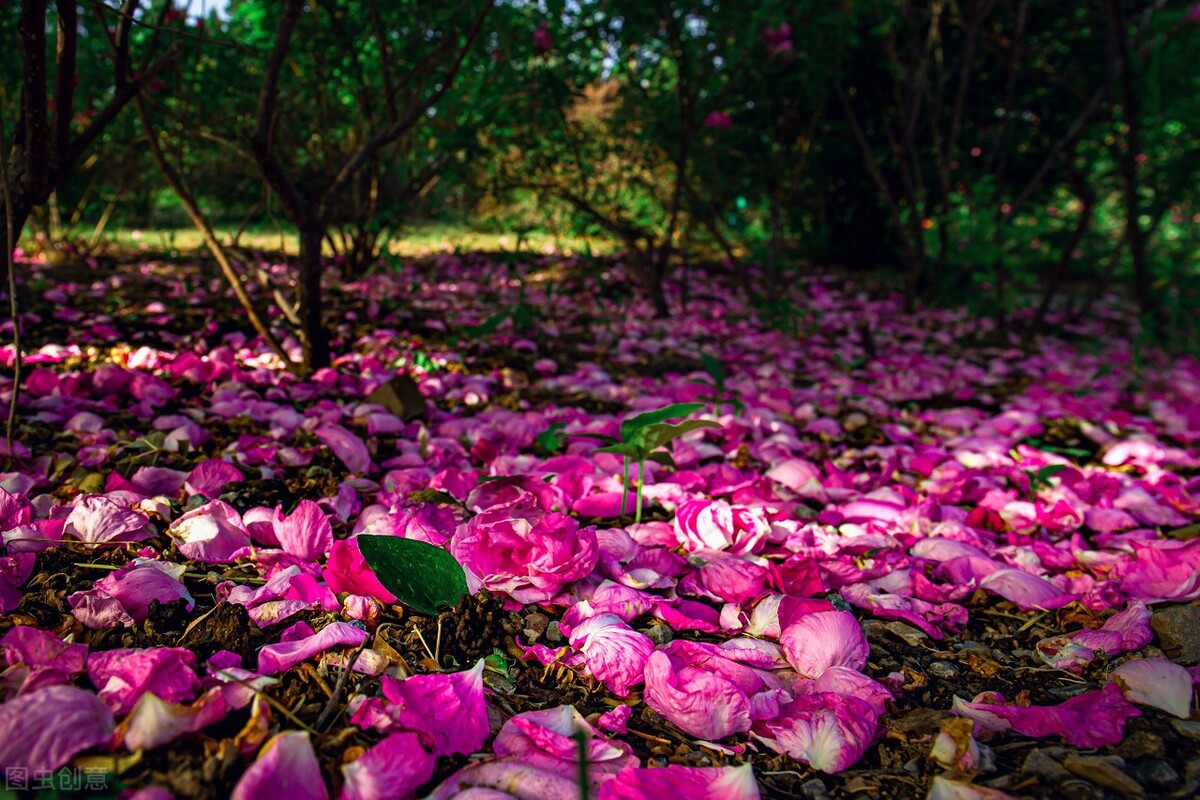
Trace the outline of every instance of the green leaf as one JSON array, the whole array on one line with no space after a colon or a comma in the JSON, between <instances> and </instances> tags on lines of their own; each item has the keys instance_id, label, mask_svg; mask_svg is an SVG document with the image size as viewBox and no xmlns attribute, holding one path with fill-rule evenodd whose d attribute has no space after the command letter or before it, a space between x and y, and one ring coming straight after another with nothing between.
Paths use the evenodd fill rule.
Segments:
<instances>
[{"instance_id":1,"label":"green leaf","mask_svg":"<svg viewBox=\"0 0 1200 800\"><path fill-rule=\"evenodd\" d=\"M659 450L659 451L648 454L646 459L672 468L676 468L676 465L671 454L664 450Z\"/></svg>"},{"instance_id":2,"label":"green leaf","mask_svg":"<svg viewBox=\"0 0 1200 800\"><path fill-rule=\"evenodd\" d=\"M642 449L633 443L618 443L595 449L591 453L608 453L620 455L630 458L636 459L642 457Z\"/></svg>"},{"instance_id":3,"label":"green leaf","mask_svg":"<svg viewBox=\"0 0 1200 800\"><path fill-rule=\"evenodd\" d=\"M1048 483L1049 478L1054 476L1066 469L1066 465L1060 464L1054 464L1043 467L1037 471L1036 476L1037 480L1043 483Z\"/></svg>"},{"instance_id":4,"label":"green leaf","mask_svg":"<svg viewBox=\"0 0 1200 800\"><path fill-rule=\"evenodd\" d=\"M715 357L707 353L701 353L701 359L704 370L720 385L724 383L726 376L722 365Z\"/></svg>"},{"instance_id":5,"label":"green leaf","mask_svg":"<svg viewBox=\"0 0 1200 800\"><path fill-rule=\"evenodd\" d=\"M464 570L449 552L426 542L383 535L363 535L356 538L364 559L384 587L398 598L399 602L425 614L435 615L442 606L454 607L468 592Z\"/></svg>"},{"instance_id":6,"label":"green leaf","mask_svg":"<svg viewBox=\"0 0 1200 800\"><path fill-rule=\"evenodd\" d=\"M694 419L684 421L678 424L658 423L643 429L634 435L632 441L640 446L647 453L652 452L672 441L694 430L706 428L721 428L720 424L711 420Z\"/></svg>"},{"instance_id":7,"label":"green leaf","mask_svg":"<svg viewBox=\"0 0 1200 800\"><path fill-rule=\"evenodd\" d=\"M628 441L634 433L648 426L664 422L668 419L686 417L704 408L705 403L676 403L660 409L644 413L624 421L621 425L620 431L622 439Z\"/></svg>"}]
</instances>

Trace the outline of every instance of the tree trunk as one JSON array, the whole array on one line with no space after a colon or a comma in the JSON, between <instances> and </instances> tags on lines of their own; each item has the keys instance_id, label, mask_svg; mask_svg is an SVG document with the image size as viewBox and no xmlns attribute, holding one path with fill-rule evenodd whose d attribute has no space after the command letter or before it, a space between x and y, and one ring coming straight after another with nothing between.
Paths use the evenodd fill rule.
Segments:
<instances>
[{"instance_id":1,"label":"tree trunk","mask_svg":"<svg viewBox=\"0 0 1200 800\"><path fill-rule=\"evenodd\" d=\"M300 246L298 264L297 307L302 326L303 368L308 372L330 366L331 361L329 335L323 325L321 317L323 302L321 281L322 275L321 248L324 237L323 228L313 225L305 225L299 229Z\"/></svg>"}]
</instances>

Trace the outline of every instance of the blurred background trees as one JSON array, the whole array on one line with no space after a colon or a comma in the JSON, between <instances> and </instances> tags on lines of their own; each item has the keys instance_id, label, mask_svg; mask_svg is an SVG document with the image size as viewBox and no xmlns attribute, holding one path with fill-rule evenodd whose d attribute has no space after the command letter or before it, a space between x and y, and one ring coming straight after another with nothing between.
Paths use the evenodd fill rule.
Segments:
<instances>
[{"instance_id":1,"label":"blurred background trees","mask_svg":"<svg viewBox=\"0 0 1200 800\"><path fill-rule=\"evenodd\" d=\"M15 221L51 249L102 247L106 230L205 227L228 279L271 305L254 313L292 325L309 368L328 362L321 324L321 278L334 269L346 280L388 264L388 243L433 223L508 233L519 244L532 231L547 230L591 237L619 252L658 315L678 305L671 287L691 264L714 266L767 305L802 271L828 267L872 270L891 277L912 303L970 303L1006 332L1036 333L1050 307L1065 304L1081 314L1104 288L1123 284L1151 328L1190 333L1198 282L1200 143L1200 5L1176 0L1088 0L1067 6L1030 0L853 0L741 3L669 0L533 1L235 0L208 14L162 1L24 2L0 18L4 40L20 44L0 52L4 139ZM276 275L242 245L246 230L291 235L293 269Z\"/></svg>"}]
</instances>

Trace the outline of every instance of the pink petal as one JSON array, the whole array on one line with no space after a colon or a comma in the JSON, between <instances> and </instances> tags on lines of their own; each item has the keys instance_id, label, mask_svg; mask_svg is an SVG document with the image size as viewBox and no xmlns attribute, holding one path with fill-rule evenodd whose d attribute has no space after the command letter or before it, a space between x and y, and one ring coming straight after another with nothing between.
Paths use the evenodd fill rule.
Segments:
<instances>
[{"instance_id":1,"label":"pink petal","mask_svg":"<svg viewBox=\"0 0 1200 800\"><path fill-rule=\"evenodd\" d=\"M780 640L789 661L799 674L805 677L816 678L832 666L841 666L860 671L866 664L869 654L869 646L860 624L851 612L834 610L814 612L803 616L783 630Z\"/></svg>"},{"instance_id":2,"label":"pink petal","mask_svg":"<svg viewBox=\"0 0 1200 800\"><path fill-rule=\"evenodd\" d=\"M333 452L345 465L350 472L361 475L370 471L371 461L369 452L363 440L345 428L335 424L329 424L318 427L313 434L329 447Z\"/></svg>"},{"instance_id":3,"label":"pink petal","mask_svg":"<svg viewBox=\"0 0 1200 800\"><path fill-rule=\"evenodd\" d=\"M0 729L4 734L0 739L0 767L22 766L31 771L53 771L64 765L79 752L108 742L114 729L112 713L93 693L71 686L48 686L12 699L0 705Z\"/></svg>"},{"instance_id":4,"label":"pink petal","mask_svg":"<svg viewBox=\"0 0 1200 800\"><path fill-rule=\"evenodd\" d=\"M1117 667L1109 678L1120 686L1126 699L1132 702L1157 708L1182 719L1189 718L1193 692L1191 676L1187 669L1164 658L1148 658L1128 661Z\"/></svg>"},{"instance_id":5,"label":"pink petal","mask_svg":"<svg viewBox=\"0 0 1200 800\"><path fill-rule=\"evenodd\" d=\"M943 775L935 775L925 800L1014 800L1013 796L999 790L973 784L966 780L961 780Z\"/></svg>"},{"instance_id":6,"label":"pink petal","mask_svg":"<svg viewBox=\"0 0 1200 800\"><path fill-rule=\"evenodd\" d=\"M9 686L15 687L15 694L23 694L45 686L69 683L86 669L87 646L66 642L52 633L35 628L22 626L11 628L0 640L0 645L9 668L4 672L4 681Z\"/></svg>"},{"instance_id":7,"label":"pink petal","mask_svg":"<svg viewBox=\"0 0 1200 800\"><path fill-rule=\"evenodd\" d=\"M661 768L627 768L601 788L598 800L661 800L668 797L678 797L690 800L758 800L760 793L750 764L737 767L687 767L672 765Z\"/></svg>"},{"instance_id":8,"label":"pink petal","mask_svg":"<svg viewBox=\"0 0 1200 800\"><path fill-rule=\"evenodd\" d=\"M184 487L189 496L202 495L207 498L214 499L221 494L225 486L230 483L242 481L244 477L241 471L231 463L220 459L209 459L199 463L187 476Z\"/></svg>"},{"instance_id":9,"label":"pink petal","mask_svg":"<svg viewBox=\"0 0 1200 800\"><path fill-rule=\"evenodd\" d=\"M855 697L846 697L830 692L800 695L783 709L780 717L758 723L756 729L771 748L827 773L839 772L855 764L874 741L879 731L878 716L868 703Z\"/></svg>"},{"instance_id":10,"label":"pink petal","mask_svg":"<svg viewBox=\"0 0 1200 800\"><path fill-rule=\"evenodd\" d=\"M264 745L256 760L246 771L236 785L231 796L233 800L328 800L328 792L308 732L286 731L275 736Z\"/></svg>"},{"instance_id":11,"label":"pink petal","mask_svg":"<svg viewBox=\"0 0 1200 800\"><path fill-rule=\"evenodd\" d=\"M631 686L641 683L646 661L654 648L654 643L649 637L631 628L614 614L604 613L587 619L572 630L569 639L572 647L583 653L588 670L617 696L624 697L629 694Z\"/></svg>"},{"instance_id":12,"label":"pink petal","mask_svg":"<svg viewBox=\"0 0 1200 800\"><path fill-rule=\"evenodd\" d=\"M30 577L36 561L36 553L26 552L0 558L0 613L7 613L17 607L23 594L19 588Z\"/></svg>"},{"instance_id":13,"label":"pink petal","mask_svg":"<svg viewBox=\"0 0 1200 800\"><path fill-rule=\"evenodd\" d=\"M419 737L413 733L402 732L389 735L355 761L341 767L344 780L341 800L403 800L434 775L435 760L421 745Z\"/></svg>"},{"instance_id":14,"label":"pink petal","mask_svg":"<svg viewBox=\"0 0 1200 800\"><path fill-rule=\"evenodd\" d=\"M385 603L394 603L397 598L385 589L363 558L355 539L336 539L332 544L322 576L330 590L339 594L344 592L373 597Z\"/></svg>"},{"instance_id":15,"label":"pink petal","mask_svg":"<svg viewBox=\"0 0 1200 800\"><path fill-rule=\"evenodd\" d=\"M162 699L171 702L190 699L200 684L195 671L195 655L189 650L182 648L152 648L148 649L123 649L95 652L88 656L87 667L91 682L99 688L98 696L117 715L123 714L131 710L145 692L152 692Z\"/></svg>"},{"instance_id":16,"label":"pink petal","mask_svg":"<svg viewBox=\"0 0 1200 800\"><path fill-rule=\"evenodd\" d=\"M275 523L275 532L280 545L284 551L297 557L309 561L315 561L327 555L333 543L333 532L329 521L325 514L315 502L305 499L300 501L291 515Z\"/></svg>"},{"instance_id":17,"label":"pink petal","mask_svg":"<svg viewBox=\"0 0 1200 800\"><path fill-rule=\"evenodd\" d=\"M237 511L221 501L212 501L187 512L174 521L167 532L176 538L179 551L188 558L204 562L217 563L230 561L238 550L251 544L250 538Z\"/></svg>"},{"instance_id":18,"label":"pink petal","mask_svg":"<svg viewBox=\"0 0 1200 800\"><path fill-rule=\"evenodd\" d=\"M1075 600L1073 596L1065 594L1049 581L1015 568L1001 568L982 578L979 583L980 588L1009 600L1026 610L1035 609L1051 610L1059 608Z\"/></svg>"},{"instance_id":19,"label":"pink petal","mask_svg":"<svg viewBox=\"0 0 1200 800\"><path fill-rule=\"evenodd\" d=\"M1140 716L1140 712L1123 698L1120 688L1110 682L1101 689L1085 692L1055 706L1040 707L1036 706L1026 707L1002 704L1003 697L995 693L985 693L969 703L955 697L953 707L954 713L974 720L985 729L995 732L1011 731L1035 738L1053 735L1061 736L1069 745L1080 747L1100 747L1119 743L1123 737L1125 721L1129 718ZM994 697L1002 703L985 702Z\"/></svg>"},{"instance_id":20,"label":"pink petal","mask_svg":"<svg viewBox=\"0 0 1200 800\"><path fill-rule=\"evenodd\" d=\"M483 682L484 661L480 660L472 669L448 674L414 675L400 682L386 677L383 687L385 698L397 707L395 718L399 726L412 730L426 732L432 739L431 754L435 758L450 754L471 754L480 749L490 732ZM454 724L444 724L447 719L452 719Z\"/></svg>"},{"instance_id":21,"label":"pink petal","mask_svg":"<svg viewBox=\"0 0 1200 800\"><path fill-rule=\"evenodd\" d=\"M367 636L366 631L347 623L338 621L325 626L321 631L309 636L296 640L267 645L259 650L258 674L269 675L284 671L309 658L332 648L346 646L358 646Z\"/></svg>"},{"instance_id":22,"label":"pink petal","mask_svg":"<svg viewBox=\"0 0 1200 800\"><path fill-rule=\"evenodd\" d=\"M593 790L597 790L603 781L630 766L637 766L638 760L625 743L603 736L585 720L573 706L560 706L553 708L519 714L506 722L497 736L494 745L495 754L534 768L567 778L576 779L578 772L579 746L574 736L580 731L585 735L589 776Z\"/></svg>"},{"instance_id":23,"label":"pink petal","mask_svg":"<svg viewBox=\"0 0 1200 800\"><path fill-rule=\"evenodd\" d=\"M100 495L90 495L78 502L66 519L64 533L82 541L91 543L106 542L137 542L147 538L152 534L149 522L145 517L119 505L107 497Z\"/></svg>"},{"instance_id":24,"label":"pink petal","mask_svg":"<svg viewBox=\"0 0 1200 800\"><path fill-rule=\"evenodd\" d=\"M649 656L644 673L645 680L644 699L646 704L687 733L702 739L715 741L730 735L747 731L751 726L750 701L746 694L723 676L682 664L676 664L666 652L658 651Z\"/></svg>"},{"instance_id":25,"label":"pink petal","mask_svg":"<svg viewBox=\"0 0 1200 800\"><path fill-rule=\"evenodd\" d=\"M424 800L579 800L578 780L507 759L472 763L458 771L444 782Z\"/></svg>"}]
</instances>

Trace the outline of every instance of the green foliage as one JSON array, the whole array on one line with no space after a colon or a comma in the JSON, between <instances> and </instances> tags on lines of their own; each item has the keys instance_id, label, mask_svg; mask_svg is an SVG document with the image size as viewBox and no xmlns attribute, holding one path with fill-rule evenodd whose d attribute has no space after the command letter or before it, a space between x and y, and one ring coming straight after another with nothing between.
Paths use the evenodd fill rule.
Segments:
<instances>
[{"instance_id":1,"label":"green foliage","mask_svg":"<svg viewBox=\"0 0 1200 800\"><path fill-rule=\"evenodd\" d=\"M701 353L701 359L704 370L709 375L710 381L695 380L691 382L711 387L711 393L702 399L712 403L713 413L717 416L721 415L723 406L728 405L733 413L740 413L744 405L739 399L727 390L726 383L726 374L723 366L717 358L708 353Z\"/></svg>"},{"instance_id":2,"label":"green foliage","mask_svg":"<svg viewBox=\"0 0 1200 800\"><path fill-rule=\"evenodd\" d=\"M642 515L642 490L645 479L644 472L645 461L649 460L669 466L675 466L669 453L661 449L674 440L692 431L705 428L721 428L716 421L695 419L673 424L667 420L688 416L704 408L704 403L677 403L624 420L620 427L620 438L597 435L593 437L608 443L592 452L620 455L623 459L623 492L621 512L624 516L629 490L629 464L635 461L639 467L639 476L636 494L635 513L635 523L640 523Z\"/></svg>"},{"instance_id":3,"label":"green foliage","mask_svg":"<svg viewBox=\"0 0 1200 800\"><path fill-rule=\"evenodd\" d=\"M441 607L454 607L468 592L464 571L451 554L442 548L424 542L392 536L364 535L357 538L362 555L383 586L405 605L425 614L435 615Z\"/></svg>"}]
</instances>

